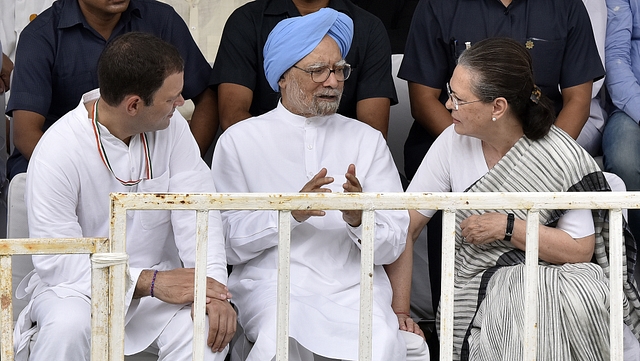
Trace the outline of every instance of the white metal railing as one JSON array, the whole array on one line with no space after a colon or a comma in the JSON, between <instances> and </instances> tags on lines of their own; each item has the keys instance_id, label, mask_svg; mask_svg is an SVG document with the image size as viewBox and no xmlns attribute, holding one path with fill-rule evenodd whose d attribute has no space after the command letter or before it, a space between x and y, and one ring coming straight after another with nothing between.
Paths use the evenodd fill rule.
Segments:
<instances>
[{"instance_id":1,"label":"white metal railing","mask_svg":"<svg viewBox=\"0 0 640 361\"><path fill-rule=\"evenodd\" d=\"M1 359L13 360L12 328L11 254L92 253L92 360L123 360L124 348L124 326L126 211L137 209L195 210L197 214L196 280L194 330L194 344L203 344L205 340L204 314L205 308L206 262L208 215L209 210L278 210L280 227L279 244L279 268L277 322L277 361L288 360L290 210L321 209L364 210L363 220L359 357L360 361L371 360L372 348L373 244L375 210L428 209L443 209L443 252L441 312L441 360L451 360L453 344L453 286L455 239L455 210L460 209L528 209L527 222L525 328L525 360L535 360L537 346L537 294L538 212L543 209L610 209L611 307L610 328L611 360L621 360L623 347L623 269L622 208L640 208L640 192L577 192L571 193L401 193L299 194L111 194L111 223L109 239L90 238L70 239L14 239L0 240L0 295ZM102 269L93 261L109 252L119 261L108 263ZM203 347L194 347L194 361L203 360Z\"/></svg>"},{"instance_id":2,"label":"white metal railing","mask_svg":"<svg viewBox=\"0 0 640 361\"><path fill-rule=\"evenodd\" d=\"M109 274L109 266L105 265L105 260L114 259L114 254L110 253L110 241L105 238L77 238L73 239L0 239L0 328L2 332L0 338L0 360L14 360L12 285L12 255L27 254L33 255L66 254L91 254L92 266L92 359L97 360L106 360L108 340L109 318L107 304L110 293L108 288ZM127 256L120 254L120 262L124 264Z\"/></svg>"},{"instance_id":3,"label":"white metal railing","mask_svg":"<svg viewBox=\"0 0 640 361\"><path fill-rule=\"evenodd\" d=\"M149 209L197 210L198 250L206 250L208 210L276 210L280 212L279 229L285 231L279 233L279 267L277 321L277 361L288 360L289 288L290 211L314 209L331 210L364 210L363 217L359 357L360 361L371 360L372 346L372 317L374 210L430 209L443 210L443 243L441 315L441 360L451 360L453 345L453 285L455 246L455 210L460 209L527 209L525 332L524 360L535 360L537 345L537 284L539 211L545 209L610 209L611 305L610 330L611 360L621 360L623 347L623 266L622 209L640 208L640 192L574 192L570 193L389 193L377 194L367 193L247 194L111 194L112 216L110 237L121 249L114 247L113 252L124 252L126 210ZM206 252L197 251L194 339L194 344L204 344L204 327L200 321L204 320L204 293L197 291L204 289L206 278L204 271ZM124 281L118 281L118 293L111 298L115 314L123 316L123 308ZM113 348L110 360L123 360L120 346ZM202 348L194 347L194 360L203 360ZM121 332L124 319L111 323Z\"/></svg>"}]
</instances>

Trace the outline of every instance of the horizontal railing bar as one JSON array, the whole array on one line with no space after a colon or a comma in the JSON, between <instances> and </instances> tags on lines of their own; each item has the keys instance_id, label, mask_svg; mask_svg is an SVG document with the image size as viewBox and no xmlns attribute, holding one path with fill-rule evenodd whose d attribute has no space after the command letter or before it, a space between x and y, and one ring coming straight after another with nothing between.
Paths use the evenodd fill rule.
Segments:
<instances>
[{"instance_id":1,"label":"horizontal railing bar","mask_svg":"<svg viewBox=\"0 0 640 361\"><path fill-rule=\"evenodd\" d=\"M96 253L97 243L106 243L108 238L39 238L37 239L23 238L17 239L0 239L0 255L21 255L66 254L89 254Z\"/></svg>"},{"instance_id":2,"label":"horizontal railing bar","mask_svg":"<svg viewBox=\"0 0 640 361\"><path fill-rule=\"evenodd\" d=\"M115 206L130 210L151 209L166 209L167 204L171 204L171 209L182 210L210 209L225 210L252 210L261 209L278 210L333 209L352 210L356 209L379 210L434 209L442 210L455 209L611 209L631 209L640 208L640 192L555 192L521 193L517 192L501 193L497 192L469 193L450 192L452 193L286 193L279 194L265 193L235 193L231 194L215 193L158 193L154 194L112 193L111 197Z\"/></svg>"}]
</instances>

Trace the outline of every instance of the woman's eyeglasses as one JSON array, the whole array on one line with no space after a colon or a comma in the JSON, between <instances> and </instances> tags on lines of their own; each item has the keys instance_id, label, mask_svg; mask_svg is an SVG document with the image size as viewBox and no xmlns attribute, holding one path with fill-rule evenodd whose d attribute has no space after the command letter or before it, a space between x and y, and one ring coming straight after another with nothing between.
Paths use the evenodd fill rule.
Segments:
<instances>
[{"instance_id":1,"label":"woman's eyeglasses","mask_svg":"<svg viewBox=\"0 0 640 361\"><path fill-rule=\"evenodd\" d=\"M455 96L452 91L448 82L447 81L446 86L448 96L452 103L455 111L459 110L459 106L472 103L478 102L482 101L480 99L472 101L462 101Z\"/></svg>"}]
</instances>

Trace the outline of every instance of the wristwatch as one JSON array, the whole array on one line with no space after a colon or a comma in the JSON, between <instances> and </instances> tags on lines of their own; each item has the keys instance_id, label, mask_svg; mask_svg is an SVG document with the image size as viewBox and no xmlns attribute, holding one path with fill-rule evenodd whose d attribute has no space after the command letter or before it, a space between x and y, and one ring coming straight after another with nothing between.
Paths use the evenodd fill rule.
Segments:
<instances>
[{"instance_id":1,"label":"wristwatch","mask_svg":"<svg viewBox=\"0 0 640 361\"><path fill-rule=\"evenodd\" d=\"M515 219L515 215L512 213L508 213L507 216L507 225L506 227L504 241L510 241L513 234L514 223Z\"/></svg>"}]
</instances>

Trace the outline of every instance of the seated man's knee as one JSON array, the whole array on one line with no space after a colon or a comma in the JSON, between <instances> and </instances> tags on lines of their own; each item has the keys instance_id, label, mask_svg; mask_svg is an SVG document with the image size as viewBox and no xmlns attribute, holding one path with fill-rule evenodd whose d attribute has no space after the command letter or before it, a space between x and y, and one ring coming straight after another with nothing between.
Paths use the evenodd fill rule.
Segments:
<instances>
[{"instance_id":1,"label":"seated man's knee","mask_svg":"<svg viewBox=\"0 0 640 361\"><path fill-rule=\"evenodd\" d=\"M58 298L55 296L44 300L38 307L34 319L37 323L40 335L44 332L49 333L48 337L64 340L68 339L71 340L90 339L91 329L91 307L89 303L78 297Z\"/></svg>"},{"instance_id":2,"label":"seated man's knee","mask_svg":"<svg viewBox=\"0 0 640 361\"><path fill-rule=\"evenodd\" d=\"M31 311L31 318L37 325L37 335L31 348L29 360L51 360L53 355L57 356L52 359L65 360L88 360L90 353L91 325L91 307L88 301L80 297L59 298L53 291L47 291L35 298Z\"/></svg>"}]
</instances>

